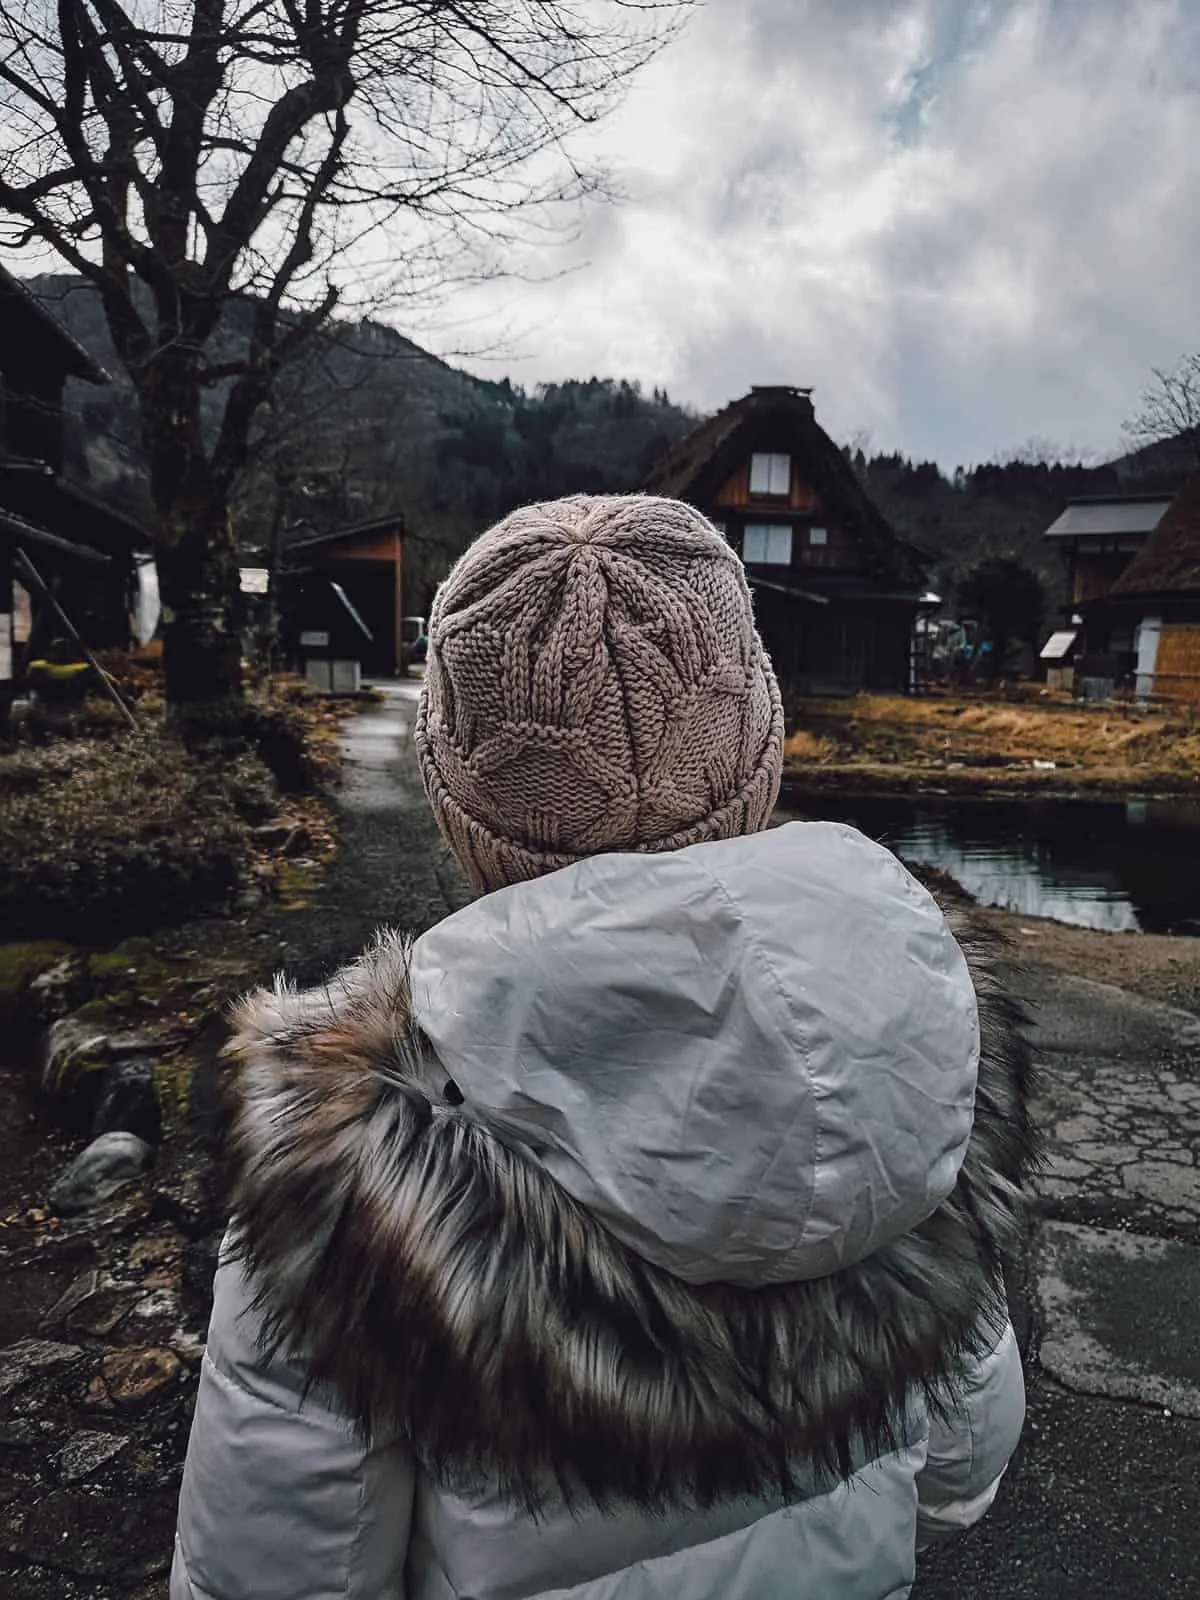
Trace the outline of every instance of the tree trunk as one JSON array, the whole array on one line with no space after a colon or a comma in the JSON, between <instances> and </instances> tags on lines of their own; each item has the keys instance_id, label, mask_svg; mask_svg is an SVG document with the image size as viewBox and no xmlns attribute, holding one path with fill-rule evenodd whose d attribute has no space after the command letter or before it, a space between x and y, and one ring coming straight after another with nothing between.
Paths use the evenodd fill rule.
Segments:
<instances>
[{"instance_id":1,"label":"tree trunk","mask_svg":"<svg viewBox=\"0 0 1200 1600\"><path fill-rule=\"evenodd\" d=\"M238 585L236 554L226 507L216 504L198 505L188 496L169 509L162 522L156 552L163 611L164 665L167 703L175 709L241 700L242 692L242 647L236 616Z\"/></svg>"},{"instance_id":2,"label":"tree trunk","mask_svg":"<svg viewBox=\"0 0 1200 1600\"><path fill-rule=\"evenodd\" d=\"M205 447L198 370L201 354L199 348L181 339L160 347L149 364L139 395L157 521L155 551L163 610L163 655L167 704L176 712L240 701L242 694L242 647L238 629L239 587L237 557L230 519L228 485L218 478Z\"/></svg>"}]
</instances>

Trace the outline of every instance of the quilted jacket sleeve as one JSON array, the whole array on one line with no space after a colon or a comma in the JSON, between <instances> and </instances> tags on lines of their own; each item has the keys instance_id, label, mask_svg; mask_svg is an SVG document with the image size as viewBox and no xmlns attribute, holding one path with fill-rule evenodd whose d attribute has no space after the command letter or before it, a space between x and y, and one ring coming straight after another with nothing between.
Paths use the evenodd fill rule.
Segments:
<instances>
[{"instance_id":1,"label":"quilted jacket sleeve","mask_svg":"<svg viewBox=\"0 0 1200 1600\"><path fill-rule=\"evenodd\" d=\"M169 1600L405 1600L404 1572L413 1499L414 1469L408 1453L398 1445L366 1450L349 1422L316 1394L305 1395L303 1371L287 1363L266 1363L256 1347L257 1322L242 1269L225 1248L215 1282L215 1299L182 1486Z\"/></svg>"},{"instance_id":2,"label":"quilted jacket sleeve","mask_svg":"<svg viewBox=\"0 0 1200 1600\"><path fill-rule=\"evenodd\" d=\"M971 1526L986 1513L995 1498L1002 1477L1019 1440L1025 1416L1025 1391L1020 1355L1011 1322L994 1348L968 1375L951 1415L932 1420L926 1464L918 1476L918 1550L923 1549L938 1539Z\"/></svg>"}]
</instances>

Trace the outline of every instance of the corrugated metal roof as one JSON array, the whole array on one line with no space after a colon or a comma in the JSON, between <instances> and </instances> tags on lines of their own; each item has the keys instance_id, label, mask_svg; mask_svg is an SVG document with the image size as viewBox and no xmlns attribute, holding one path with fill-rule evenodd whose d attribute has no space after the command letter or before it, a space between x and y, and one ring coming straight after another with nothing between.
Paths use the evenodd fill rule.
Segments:
<instances>
[{"instance_id":1,"label":"corrugated metal roof","mask_svg":"<svg viewBox=\"0 0 1200 1600\"><path fill-rule=\"evenodd\" d=\"M1169 508L1172 500L1168 497L1135 497L1116 499L1076 501L1068 504L1067 508L1046 531L1046 537L1113 536L1151 533Z\"/></svg>"}]
</instances>

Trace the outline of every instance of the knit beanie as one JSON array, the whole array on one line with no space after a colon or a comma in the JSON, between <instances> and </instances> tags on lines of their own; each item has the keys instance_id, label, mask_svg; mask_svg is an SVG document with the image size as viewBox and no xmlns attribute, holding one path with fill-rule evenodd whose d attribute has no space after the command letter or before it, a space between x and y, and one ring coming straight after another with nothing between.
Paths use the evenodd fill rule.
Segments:
<instances>
[{"instance_id":1,"label":"knit beanie","mask_svg":"<svg viewBox=\"0 0 1200 1600\"><path fill-rule=\"evenodd\" d=\"M699 512L682 502L642 495L569 498L519 509L479 537L455 566L436 596L429 624L426 676L414 734L423 782L440 830L476 889L485 892L609 851L662 851L764 829L778 795L784 718L777 683L757 633L742 564L725 540Z\"/></svg>"}]
</instances>

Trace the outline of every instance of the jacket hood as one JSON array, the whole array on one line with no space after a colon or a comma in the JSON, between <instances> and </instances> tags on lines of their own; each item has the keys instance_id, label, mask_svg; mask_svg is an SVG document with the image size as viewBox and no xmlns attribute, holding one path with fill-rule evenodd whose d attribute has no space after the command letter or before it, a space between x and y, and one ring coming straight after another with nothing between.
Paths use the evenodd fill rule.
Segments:
<instances>
[{"instance_id":1,"label":"jacket hood","mask_svg":"<svg viewBox=\"0 0 1200 1600\"><path fill-rule=\"evenodd\" d=\"M987 939L955 908L946 928L928 897L890 856L845 830L804 824L670 858L603 859L480 902L412 945L392 933L324 987L299 993L282 981L241 1004L225 1059L232 1115L228 1151L238 1238L270 1349L295 1354L373 1439L405 1438L435 1478L489 1485L535 1509L551 1494L652 1507L804 1492L816 1473L842 1474L894 1445L915 1395L944 1404L966 1359L989 1350L1005 1320L1001 1271L1020 1241L1020 1186L1035 1154L1028 1109L1029 1052ZM952 933L965 953L979 1007L976 1018Z\"/></svg>"},{"instance_id":2,"label":"jacket hood","mask_svg":"<svg viewBox=\"0 0 1200 1600\"><path fill-rule=\"evenodd\" d=\"M888 852L848 827L793 823L771 831L657 855L605 854L486 896L418 939L411 957L412 1017L464 1099L463 1115L514 1146L641 1257L693 1284L717 1281L753 1287L820 1277L860 1260L928 1217L953 1188L970 1138L979 1050L977 1000L964 957L935 902Z\"/></svg>"}]
</instances>

